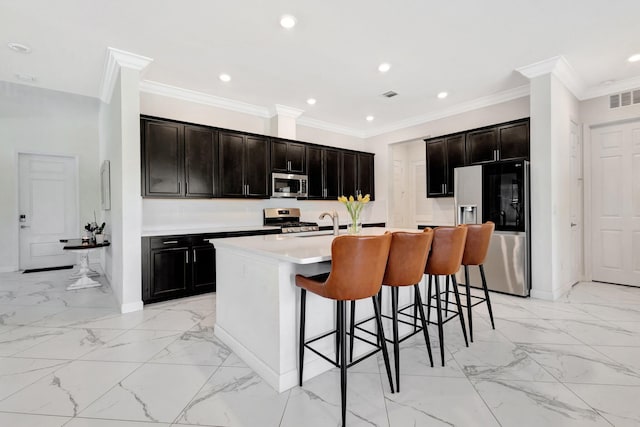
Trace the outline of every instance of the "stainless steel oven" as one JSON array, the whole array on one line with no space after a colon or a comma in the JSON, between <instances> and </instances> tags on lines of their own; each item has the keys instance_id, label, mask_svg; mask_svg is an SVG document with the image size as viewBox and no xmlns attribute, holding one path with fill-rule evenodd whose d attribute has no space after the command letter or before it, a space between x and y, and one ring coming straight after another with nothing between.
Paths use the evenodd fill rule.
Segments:
<instances>
[{"instance_id":1,"label":"stainless steel oven","mask_svg":"<svg viewBox=\"0 0 640 427\"><path fill-rule=\"evenodd\" d=\"M308 179L307 175L302 175L278 173L272 173L272 192L271 197L284 198L307 198L307 181Z\"/></svg>"}]
</instances>

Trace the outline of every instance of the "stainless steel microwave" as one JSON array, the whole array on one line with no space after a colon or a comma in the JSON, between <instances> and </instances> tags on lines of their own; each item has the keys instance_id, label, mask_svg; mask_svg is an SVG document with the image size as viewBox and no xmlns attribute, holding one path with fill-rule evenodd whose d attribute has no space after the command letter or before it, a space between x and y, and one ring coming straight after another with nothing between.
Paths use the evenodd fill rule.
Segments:
<instances>
[{"instance_id":1,"label":"stainless steel microwave","mask_svg":"<svg viewBox=\"0 0 640 427\"><path fill-rule=\"evenodd\" d=\"M307 183L308 179L307 175L302 175L279 173L272 173L272 197L283 198L303 198L307 197Z\"/></svg>"}]
</instances>

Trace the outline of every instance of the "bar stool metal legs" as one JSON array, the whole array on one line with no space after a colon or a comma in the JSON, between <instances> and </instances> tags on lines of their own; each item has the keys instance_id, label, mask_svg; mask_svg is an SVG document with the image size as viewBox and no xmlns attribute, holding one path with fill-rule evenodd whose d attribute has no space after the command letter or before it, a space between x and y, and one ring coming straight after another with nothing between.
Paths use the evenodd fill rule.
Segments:
<instances>
[{"instance_id":1,"label":"bar stool metal legs","mask_svg":"<svg viewBox=\"0 0 640 427\"><path fill-rule=\"evenodd\" d=\"M438 332L440 347L441 362L443 367L445 365L444 348L444 336L443 325L454 317L448 317L449 310L445 308L446 318L443 319L443 310L441 298L440 284L437 275L434 281L432 278L433 275L429 275L428 282L428 302L427 307L428 313L430 313L431 307L431 299L435 299L436 303L436 311L437 321L432 323L436 323L438 327ZM451 280L457 307L456 316L459 318L464 339L467 347L469 346L464 319L457 281L454 274L446 277ZM432 280L435 282L435 295L431 295L432 287ZM448 292L445 292L448 300ZM449 302L445 301L445 307Z\"/></svg>"},{"instance_id":2,"label":"bar stool metal legs","mask_svg":"<svg viewBox=\"0 0 640 427\"><path fill-rule=\"evenodd\" d=\"M336 360L335 365L340 368L341 407L342 425L345 426L346 420L347 380L347 368L363 360L369 356L375 354L375 351L361 358L355 362L349 363L347 359L347 336L352 334L347 332L346 322L347 312L347 301L337 300L336 303L337 308L336 317L336 330L329 333L335 333L337 338L336 343ZM382 320L377 294L370 298L374 308L378 339L383 356L391 391L394 394L394 389L388 352L386 346L386 341L382 324ZM302 386L303 382L304 354L305 347L308 343L305 340L306 306L306 290L301 288L300 313L300 331L299 354L299 385ZM330 361L326 356L322 356L316 351L311 348L310 349L324 358L325 360ZM350 351L353 355L353 339Z\"/></svg>"}]
</instances>

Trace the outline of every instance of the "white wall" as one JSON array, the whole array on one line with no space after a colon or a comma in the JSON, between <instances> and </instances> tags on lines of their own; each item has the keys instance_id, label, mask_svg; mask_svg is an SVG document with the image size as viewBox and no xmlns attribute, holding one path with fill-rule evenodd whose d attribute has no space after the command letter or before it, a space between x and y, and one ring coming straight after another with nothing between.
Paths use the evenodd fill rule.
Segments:
<instances>
[{"instance_id":1,"label":"white wall","mask_svg":"<svg viewBox=\"0 0 640 427\"><path fill-rule=\"evenodd\" d=\"M233 199L178 200L144 198L143 203L143 217L142 222L144 230L165 230L190 228L262 225L262 209L266 207L300 207L303 221L318 222L322 225L330 225L329 221L317 221L320 213L334 209L338 211L341 224L347 224L347 211L338 201L300 201L289 199L243 200ZM278 129L271 129L275 121L269 118L263 118L196 103L146 93L142 93L140 97L141 114L179 120L188 122L268 135L272 135ZM296 140L350 149L368 151L362 139L303 126L296 126ZM384 209L374 210L378 201L373 201L363 210L362 219L366 222L386 222L386 214Z\"/></svg>"},{"instance_id":2,"label":"white wall","mask_svg":"<svg viewBox=\"0 0 640 427\"><path fill-rule=\"evenodd\" d=\"M79 237L84 223L93 221L94 209L99 215L100 205L100 195L98 149L98 115L99 103L96 99L23 85L0 82L0 192L2 199L0 206L0 239L3 243L0 247L0 271L10 271L17 270L19 265L18 204L17 159L20 152L77 156L79 168L79 212L78 235Z\"/></svg>"}]
</instances>

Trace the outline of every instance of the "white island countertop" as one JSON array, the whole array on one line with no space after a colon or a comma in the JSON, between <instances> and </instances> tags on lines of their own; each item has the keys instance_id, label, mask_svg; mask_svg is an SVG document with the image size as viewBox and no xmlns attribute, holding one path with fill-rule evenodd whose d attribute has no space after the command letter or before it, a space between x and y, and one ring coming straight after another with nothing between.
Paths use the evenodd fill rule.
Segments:
<instances>
[{"instance_id":1,"label":"white island countertop","mask_svg":"<svg viewBox=\"0 0 640 427\"><path fill-rule=\"evenodd\" d=\"M322 234L310 234L305 235L295 234L283 234L252 236L218 239L208 239L217 248L225 248L239 250L250 253L297 264L312 264L331 260L331 244L335 236L329 232L322 232ZM420 232L414 229L398 229L375 227L364 228L360 235L380 235L387 231L397 231ZM346 234L345 230L341 230L341 236Z\"/></svg>"}]
</instances>

